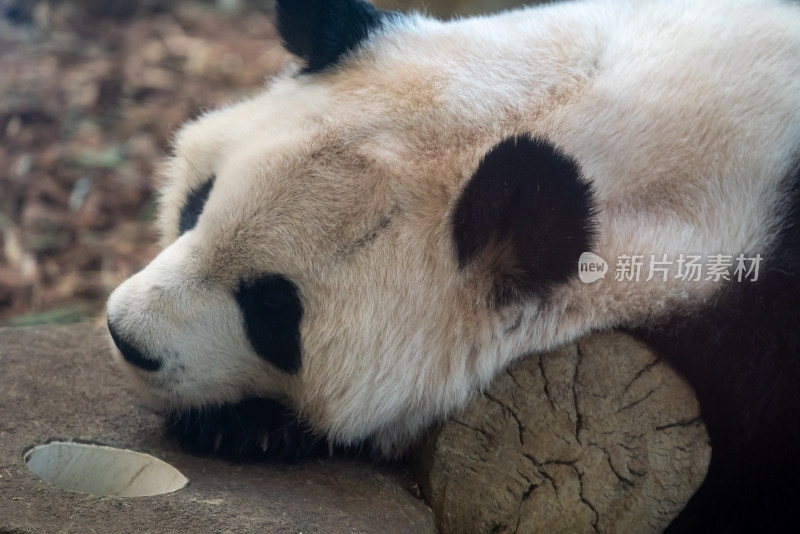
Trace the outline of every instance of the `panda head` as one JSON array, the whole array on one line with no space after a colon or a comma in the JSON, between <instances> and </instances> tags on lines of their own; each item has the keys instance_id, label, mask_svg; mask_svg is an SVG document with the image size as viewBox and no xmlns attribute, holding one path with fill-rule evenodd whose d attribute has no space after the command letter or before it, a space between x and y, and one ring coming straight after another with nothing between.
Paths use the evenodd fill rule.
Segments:
<instances>
[{"instance_id":1,"label":"panda head","mask_svg":"<svg viewBox=\"0 0 800 534\"><path fill-rule=\"evenodd\" d=\"M522 352L524 343L513 336L523 309L547 298L558 286L570 283L580 253L589 249L592 236L592 194L575 161L544 138L532 137L506 104L503 91L486 91L466 48L472 31L423 18L381 12L360 0L322 1L278 1L279 28L287 49L302 58L305 66L278 78L259 96L204 116L179 131L161 195L159 222L165 249L149 265L117 288L108 301L108 322L117 357L148 397L168 413L177 432L188 445L243 455L258 452L295 456L305 447L324 442L346 445L369 439L387 456L398 452L429 423L459 405L498 370L503 352Z\"/></svg>"}]
</instances>

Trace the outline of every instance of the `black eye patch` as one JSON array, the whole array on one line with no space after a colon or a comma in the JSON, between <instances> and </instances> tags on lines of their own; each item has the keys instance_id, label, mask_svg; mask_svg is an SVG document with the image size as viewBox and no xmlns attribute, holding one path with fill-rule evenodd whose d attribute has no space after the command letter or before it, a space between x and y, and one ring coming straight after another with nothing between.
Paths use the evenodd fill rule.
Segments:
<instances>
[{"instance_id":1,"label":"black eye patch","mask_svg":"<svg viewBox=\"0 0 800 534\"><path fill-rule=\"evenodd\" d=\"M180 211L179 224L179 234L182 235L195 227L200 216L207 201L214 183L215 177L212 175L209 179L196 189L192 189L187 196Z\"/></svg>"},{"instance_id":2,"label":"black eye patch","mask_svg":"<svg viewBox=\"0 0 800 534\"><path fill-rule=\"evenodd\" d=\"M254 350L264 359L287 373L297 373L301 366L300 334L299 329L303 311L296 286L288 279L279 275L269 275L255 280L241 283L235 295L236 300L243 315L247 336Z\"/></svg>"}]
</instances>

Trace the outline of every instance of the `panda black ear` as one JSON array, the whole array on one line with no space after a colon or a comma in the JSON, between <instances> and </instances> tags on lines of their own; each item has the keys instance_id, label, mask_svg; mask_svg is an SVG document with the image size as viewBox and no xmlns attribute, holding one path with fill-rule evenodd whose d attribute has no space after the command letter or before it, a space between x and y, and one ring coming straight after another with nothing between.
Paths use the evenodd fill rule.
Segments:
<instances>
[{"instance_id":1,"label":"panda black ear","mask_svg":"<svg viewBox=\"0 0 800 534\"><path fill-rule=\"evenodd\" d=\"M544 294L556 284L565 282L578 273L578 263L580 254L591 249L595 236L595 201L592 187L583 177L578 163L547 140L523 136L509 138L492 148L485 156L463 190L452 217L453 235L459 270L474 265L491 277L494 303L502 304L533 294Z\"/></svg>"},{"instance_id":2,"label":"panda black ear","mask_svg":"<svg viewBox=\"0 0 800 534\"><path fill-rule=\"evenodd\" d=\"M380 25L382 19L390 13L379 10L363 0L277 0L276 8L278 30L287 50L307 61L305 72L311 73L318 72L336 63L342 55L352 50L369 35L369 32Z\"/></svg>"}]
</instances>

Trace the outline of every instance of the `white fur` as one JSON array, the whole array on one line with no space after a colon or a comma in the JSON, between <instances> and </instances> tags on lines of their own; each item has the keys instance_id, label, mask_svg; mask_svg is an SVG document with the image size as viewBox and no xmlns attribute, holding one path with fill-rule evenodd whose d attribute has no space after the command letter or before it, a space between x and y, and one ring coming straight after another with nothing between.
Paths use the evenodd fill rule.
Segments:
<instances>
[{"instance_id":1,"label":"white fur","mask_svg":"<svg viewBox=\"0 0 800 534\"><path fill-rule=\"evenodd\" d=\"M458 407L517 356L548 349L597 329L644 323L679 307L700 305L720 286L712 283L615 282L612 276L589 286L576 281L558 288L552 297L494 308L487 297L489 282L478 269L457 270L450 218L461 190L482 157L496 142L521 132L546 137L577 159L594 185L599 203L599 240L593 251L611 262L621 254L770 252L773 230L782 213L779 185L800 149L800 7L771 0L617 1L566 3L444 23L417 16L404 18L381 30L338 68L314 76L285 74L254 98L209 114L180 130L163 192L160 222L165 250L151 265L118 288L109 300L109 317L129 336L164 359L164 368L154 376L141 373L148 389L171 408L234 401L250 394L284 399L317 430L342 443L372 435L388 455L399 451L427 425ZM233 293L240 280L268 273L281 273L298 285L303 306L301 374L292 377L264 362L249 347ZM178 214L186 194L215 173L216 184L196 228L177 239Z\"/></svg>"}]
</instances>

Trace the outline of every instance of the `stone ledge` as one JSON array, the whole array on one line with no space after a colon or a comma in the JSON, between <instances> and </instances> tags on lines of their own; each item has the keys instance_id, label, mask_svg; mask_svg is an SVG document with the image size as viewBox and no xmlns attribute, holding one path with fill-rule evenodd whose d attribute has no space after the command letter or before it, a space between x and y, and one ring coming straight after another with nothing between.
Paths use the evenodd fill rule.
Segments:
<instances>
[{"instance_id":1,"label":"stone ledge","mask_svg":"<svg viewBox=\"0 0 800 534\"><path fill-rule=\"evenodd\" d=\"M142 407L138 400L130 393L120 370L111 362L104 330L83 324L68 326L0 329L0 533L103 533L246 532L305 533L371 532L416 534L436 532L431 511L411 494L412 481L400 471L354 460L333 459L292 466L264 464L236 465L209 458L199 458L184 453L162 435L162 419ZM149 453L173 465L190 479L190 486L171 494L137 498L99 497L66 491L39 479L26 468L22 455L29 447L56 439L86 441Z\"/></svg>"}]
</instances>

